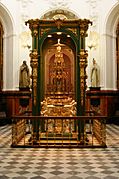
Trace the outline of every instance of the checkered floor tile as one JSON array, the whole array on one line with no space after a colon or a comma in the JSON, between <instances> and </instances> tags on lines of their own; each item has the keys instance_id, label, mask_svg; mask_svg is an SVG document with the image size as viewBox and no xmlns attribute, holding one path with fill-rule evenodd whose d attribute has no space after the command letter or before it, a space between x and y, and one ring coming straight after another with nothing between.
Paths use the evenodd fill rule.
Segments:
<instances>
[{"instance_id":1,"label":"checkered floor tile","mask_svg":"<svg viewBox=\"0 0 119 179\"><path fill-rule=\"evenodd\" d=\"M10 148L11 142L11 125L0 126L0 179L5 179L9 178L14 179L119 179L119 125L109 124L107 126L107 148L95 148L91 149L87 148L81 149L64 149L60 148L55 149L51 148L52 149L38 148Z\"/></svg>"}]
</instances>

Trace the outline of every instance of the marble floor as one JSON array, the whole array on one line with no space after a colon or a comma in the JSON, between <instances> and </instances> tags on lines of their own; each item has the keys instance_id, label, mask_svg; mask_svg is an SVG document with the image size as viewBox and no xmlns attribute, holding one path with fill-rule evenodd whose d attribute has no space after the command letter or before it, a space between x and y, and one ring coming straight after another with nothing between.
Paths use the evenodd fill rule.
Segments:
<instances>
[{"instance_id":1,"label":"marble floor","mask_svg":"<svg viewBox=\"0 0 119 179\"><path fill-rule=\"evenodd\" d=\"M11 125L0 126L0 179L5 179L9 178L14 179L119 179L119 126L114 124L107 124L107 148L86 148L66 149L59 148L55 149L53 148L49 149L43 148L11 148Z\"/></svg>"}]
</instances>

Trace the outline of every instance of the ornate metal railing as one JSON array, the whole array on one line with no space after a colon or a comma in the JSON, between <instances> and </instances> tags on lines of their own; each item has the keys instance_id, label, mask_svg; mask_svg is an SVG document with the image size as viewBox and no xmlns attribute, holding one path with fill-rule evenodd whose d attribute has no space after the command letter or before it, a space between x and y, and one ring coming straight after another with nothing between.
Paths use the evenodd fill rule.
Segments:
<instances>
[{"instance_id":1,"label":"ornate metal railing","mask_svg":"<svg viewBox=\"0 0 119 179\"><path fill-rule=\"evenodd\" d=\"M61 117L62 116L57 117L47 116L49 117L43 116L27 116L23 115L25 116L13 116L12 121L12 147L106 147L106 117L104 116L89 116ZM37 131L34 130L34 125L37 125ZM83 124L83 134L82 132L82 128L79 124ZM38 136L35 139L34 136Z\"/></svg>"}]
</instances>

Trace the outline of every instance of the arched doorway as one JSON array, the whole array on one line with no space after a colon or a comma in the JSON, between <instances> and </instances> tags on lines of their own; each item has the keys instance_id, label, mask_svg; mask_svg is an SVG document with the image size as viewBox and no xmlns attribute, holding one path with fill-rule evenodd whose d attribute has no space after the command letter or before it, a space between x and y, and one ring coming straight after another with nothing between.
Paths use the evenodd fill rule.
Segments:
<instances>
[{"instance_id":1,"label":"arched doorway","mask_svg":"<svg viewBox=\"0 0 119 179\"><path fill-rule=\"evenodd\" d=\"M4 89L3 88L3 33L4 35L3 27L0 21L0 90Z\"/></svg>"},{"instance_id":2,"label":"arched doorway","mask_svg":"<svg viewBox=\"0 0 119 179\"><path fill-rule=\"evenodd\" d=\"M16 54L17 57L16 52L13 47L16 42L15 39L13 20L11 15L7 8L1 3L0 4L0 16L2 28L4 32L5 33L1 32L2 34L2 48L0 44L0 46L2 49L3 54L2 55L3 70L2 73L1 71L3 80L2 85L2 89L5 90L10 90L14 88L15 88L14 79L16 73L13 63L14 65L15 60L14 59ZM15 45L17 45L16 43Z\"/></svg>"},{"instance_id":3,"label":"arched doorway","mask_svg":"<svg viewBox=\"0 0 119 179\"><path fill-rule=\"evenodd\" d=\"M58 91L65 94L69 94L73 97L75 89L75 69L74 71L75 63L75 59L76 51L75 46L73 42L69 36L67 39L67 34L63 34L62 32L59 36L57 33L53 33L52 35L50 34L45 40L43 44L42 51L43 51L44 67L45 71L44 76L44 80L45 84L43 83L44 88L44 92L45 96L58 92ZM60 79L61 81L61 86L58 87L56 84L57 78L60 83ZM58 48L61 48L59 52L58 53ZM60 45L58 44L58 40L60 41ZM56 88L61 88L61 90L60 90Z\"/></svg>"},{"instance_id":4,"label":"arched doorway","mask_svg":"<svg viewBox=\"0 0 119 179\"><path fill-rule=\"evenodd\" d=\"M116 50L117 64L117 88L119 91L119 24L118 22L116 33Z\"/></svg>"},{"instance_id":5,"label":"arched doorway","mask_svg":"<svg viewBox=\"0 0 119 179\"><path fill-rule=\"evenodd\" d=\"M106 89L108 89L117 90L118 88L118 70L119 70L118 68L117 51L117 38L118 28L117 28L119 21L119 4L117 3L111 10L107 18L104 35L105 41L105 47L104 46L104 44L102 44L102 48L105 48L104 54L103 59L104 57L104 59L103 63L105 64L104 71L105 71L104 82L105 83L104 85Z\"/></svg>"}]
</instances>

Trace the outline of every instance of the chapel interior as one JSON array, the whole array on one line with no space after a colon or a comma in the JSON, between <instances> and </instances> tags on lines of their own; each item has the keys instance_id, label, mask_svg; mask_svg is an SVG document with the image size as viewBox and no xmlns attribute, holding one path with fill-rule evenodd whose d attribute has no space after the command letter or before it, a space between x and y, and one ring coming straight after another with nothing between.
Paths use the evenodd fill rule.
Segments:
<instances>
[{"instance_id":1,"label":"chapel interior","mask_svg":"<svg viewBox=\"0 0 119 179\"><path fill-rule=\"evenodd\" d=\"M63 0L41 0L41 2L31 0L27 4L26 0L14 0L14 4L4 1L0 1L0 97L0 146L2 149L0 153L0 157L3 155L5 150L10 149L19 153L20 150L27 151L41 152L48 153L49 158L55 153L62 152L64 156L72 151L77 155L90 149L89 153L95 150L102 152L100 155L104 156L103 152L107 150L113 156L110 150L116 150L118 157L119 147L118 137L119 131L119 67L119 0L109 0L107 6L107 0L102 1L94 0L81 2L74 0L74 2ZM118 178L118 171L112 167L114 172L110 174L104 169L105 173L104 177L101 170L95 177L90 173L90 177L98 178L111 177ZM21 177L32 178L33 168L31 174L15 172L11 177ZM85 177L85 171L74 175L72 169L71 179L80 177L89 179L87 174ZM51 178L56 178L59 174L59 178L68 178L68 175L63 175L57 172L58 165L56 164L55 172ZM3 164L1 169L0 177L10 177L10 170L7 174ZM34 177L38 177L50 178L50 174L46 176L41 173L35 173ZM18 14L15 14L14 8L18 9ZM79 3L79 8L75 5ZM43 9L39 9L41 5ZM6 131L10 133L9 136Z\"/></svg>"}]
</instances>

